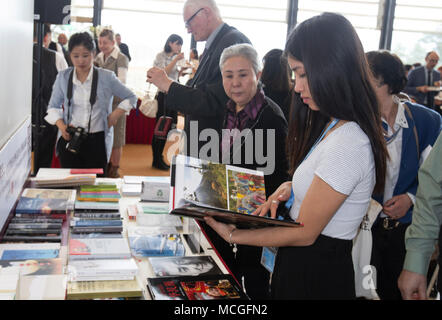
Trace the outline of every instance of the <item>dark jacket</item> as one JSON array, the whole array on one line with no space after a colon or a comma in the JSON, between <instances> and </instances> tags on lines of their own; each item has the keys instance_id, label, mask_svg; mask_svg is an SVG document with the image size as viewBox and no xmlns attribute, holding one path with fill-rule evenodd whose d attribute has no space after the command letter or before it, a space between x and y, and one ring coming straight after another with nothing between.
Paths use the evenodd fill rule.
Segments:
<instances>
[{"instance_id":1,"label":"dark jacket","mask_svg":"<svg viewBox=\"0 0 442 320\"><path fill-rule=\"evenodd\" d=\"M434 111L417 104L406 102L409 108L413 118L413 120L406 111L405 114L408 124L408 128L403 128L401 160L398 180L394 189L393 196L408 193L416 195L418 184L418 176L419 164L422 153L428 146L432 147L441 131L442 123L442 117ZM411 223L413 206L411 206L406 215L398 220L403 223ZM419 155L418 152L413 127L416 127L419 144ZM380 203L383 203L383 195L375 195L372 197Z\"/></svg>"},{"instance_id":2,"label":"dark jacket","mask_svg":"<svg viewBox=\"0 0 442 320\"><path fill-rule=\"evenodd\" d=\"M406 86L403 91L411 96L415 99L417 103L424 105L424 101L427 93L423 93L417 90L417 87L427 85L427 80L425 74L425 70L426 66L422 66L415 69L411 70L408 76L408 81ZM426 105L431 108L433 107L434 97L437 93L436 91L428 93L429 100ZM439 72L435 70L431 70L433 83L440 80L441 76Z\"/></svg>"},{"instance_id":3,"label":"dark jacket","mask_svg":"<svg viewBox=\"0 0 442 320\"><path fill-rule=\"evenodd\" d=\"M288 163L286 153L285 144L288 130L287 126L287 122L281 109L277 104L267 97L266 100L254 121L250 120L247 124L247 128L251 129L251 135L242 138L241 149L234 150L235 145L231 145L230 158L230 163L233 165L254 170L258 168L266 167L266 164L261 161L256 157L265 156L268 161L268 158L274 159L274 170L272 174L265 175L266 196L268 197L284 182L288 181ZM275 129L275 146L273 154L266 154L268 143L273 143L273 141L267 141L267 129ZM263 147L264 155L259 154L262 152L256 150L256 143L261 141L256 134L257 130L263 130ZM248 142L253 149L253 163L246 164L245 160L251 149L247 149ZM235 163L234 159L240 152L242 164ZM227 116L225 117L223 127L226 127Z\"/></svg>"},{"instance_id":4,"label":"dark jacket","mask_svg":"<svg viewBox=\"0 0 442 320\"><path fill-rule=\"evenodd\" d=\"M211 46L204 53L192 82L187 86L174 82L171 86L165 100L166 108L180 112L185 115L185 125L184 130L187 136L187 147L189 151L191 141L190 132L190 121L198 121L198 138L200 132L207 128L215 129L220 133L225 113L225 108L228 98L224 90L222 82L222 77L219 65L220 57L224 49L235 44L244 43L250 43L249 39L235 28L228 25L224 24ZM198 155L187 153L188 155L199 158L199 153ZM198 152L203 145L205 143L199 143Z\"/></svg>"}]
</instances>

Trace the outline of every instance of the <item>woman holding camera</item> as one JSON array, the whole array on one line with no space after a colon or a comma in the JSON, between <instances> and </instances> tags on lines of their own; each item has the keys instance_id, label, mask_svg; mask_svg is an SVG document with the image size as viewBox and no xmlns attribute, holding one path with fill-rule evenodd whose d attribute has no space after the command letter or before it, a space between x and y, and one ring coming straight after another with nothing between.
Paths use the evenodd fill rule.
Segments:
<instances>
[{"instance_id":1,"label":"woman holding camera","mask_svg":"<svg viewBox=\"0 0 442 320\"><path fill-rule=\"evenodd\" d=\"M48 115L44 118L48 123L57 125L60 137L57 142L56 150L63 168L102 168L105 174L112 149L113 141L113 127L121 116L129 113L130 109L136 107L137 97L119 81L112 71L93 67L95 52L95 44L92 38L87 32L74 34L70 39L68 46L73 66L59 73L54 84L52 95L48 107ZM112 111L113 95L123 100L114 111Z\"/></svg>"}]
</instances>

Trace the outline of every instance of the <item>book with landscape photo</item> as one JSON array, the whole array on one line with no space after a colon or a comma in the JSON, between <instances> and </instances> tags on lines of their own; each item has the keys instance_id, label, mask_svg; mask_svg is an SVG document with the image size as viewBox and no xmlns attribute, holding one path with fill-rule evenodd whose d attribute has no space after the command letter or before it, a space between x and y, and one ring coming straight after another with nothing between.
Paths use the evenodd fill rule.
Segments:
<instances>
[{"instance_id":1,"label":"book with landscape photo","mask_svg":"<svg viewBox=\"0 0 442 320\"><path fill-rule=\"evenodd\" d=\"M208 161L181 155L173 157L171 176L171 210L170 214L203 220L204 217L209 216L221 222L234 224L242 228L256 228L274 226L298 227L303 225L293 221L275 219L252 215L255 210L266 201L264 177L262 172Z\"/></svg>"},{"instance_id":2,"label":"book with landscape photo","mask_svg":"<svg viewBox=\"0 0 442 320\"><path fill-rule=\"evenodd\" d=\"M147 285L153 299L156 300L238 300L249 300L248 296L243 291L231 275L225 274L223 275L197 276L167 277L155 278L148 278Z\"/></svg>"},{"instance_id":3,"label":"book with landscape photo","mask_svg":"<svg viewBox=\"0 0 442 320\"><path fill-rule=\"evenodd\" d=\"M138 257L167 256L185 256L185 248L181 236L177 233L176 228L169 227L169 232L154 232L158 228L138 227L128 227L128 239L133 256Z\"/></svg>"}]
</instances>

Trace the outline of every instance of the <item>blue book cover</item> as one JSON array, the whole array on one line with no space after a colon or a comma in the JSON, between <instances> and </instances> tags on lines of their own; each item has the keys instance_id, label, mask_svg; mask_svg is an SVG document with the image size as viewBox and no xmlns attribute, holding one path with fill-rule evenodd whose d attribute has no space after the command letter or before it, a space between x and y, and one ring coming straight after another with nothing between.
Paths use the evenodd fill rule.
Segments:
<instances>
[{"instance_id":1,"label":"blue book cover","mask_svg":"<svg viewBox=\"0 0 442 320\"><path fill-rule=\"evenodd\" d=\"M1 255L1 260L26 260L45 259L49 259L58 258L59 253L59 249L44 249L40 250L38 249L36 250L4 250L2 256Z\"/></svg>"},{"instance_id":2,"label":"blue book cover","mask_svg":"<svg viewBox=\"0 0 442 320\"><path fill-rule=\"evenodd\" d=\"M16 208L15 212L20 214L24 213L37 214L53 214L66 213L69 208L69 200L63 199L39 198L24 197L20 197L19 201Z\"/></svg>"},{"instance_id":3,"label":"blue book cover","mask_svg":"<svg viewBox=\"0 0 442 320\"><path fill-rule=\"evenodd\" d=\"M129 236L130 247L133 255L137 257L143 257L166 256L184 256L185 252L185 249L180 236L177 234L163 234L161 235L155 235Z\"/></svg>"}]
</instances>

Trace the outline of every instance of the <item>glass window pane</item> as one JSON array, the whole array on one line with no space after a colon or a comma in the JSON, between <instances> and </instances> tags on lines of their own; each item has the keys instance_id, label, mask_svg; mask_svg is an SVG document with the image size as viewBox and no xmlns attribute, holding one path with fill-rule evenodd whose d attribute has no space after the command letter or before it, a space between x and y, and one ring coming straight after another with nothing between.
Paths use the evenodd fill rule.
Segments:
<instances>
[{"instance_id":1,"label":"glass window pane","mask_svg":"<svg viewBox=\"0 0 442 320\"><path fill-rule=\"evenodd\" d=\"M413 64L418 62L423 64L426 53L432 50L442 52L442 1L438 0L417 1L403 0L396 0L395 16L392 41L392 50L400 56L404 63Z\"/></svg>"},{"instance_id":2,"label":"glass window pane","mask_svg":"<svg viewBox=\"0 0 442 320\"><path fill-rule=\"evenodd\" d=\"M142 92L147 89L146 72L152 65L156 55L163 50L166 39L170 34L175 33L184 38L183 51L188 59L191 38L184 26L182 15L184 1L154 0L132 0L123 2L119 0L104 0L102 15L102 25L111 27L116 32L121 34L123 43L128 44L132 59L129 65L129 70L127 79L128 85L135 90ZM217 3L224 21L235 27L249 37L261 57L274 48L284 48L287 30L286 15L287 0L218 0ZM204 42L198 42L197 47L200 55L204 49Z\"/></svg>"},{"instance_id":3,"label":"glass window pane","mask_svg":"<svg viewBox=\"0 0 442 320\"><path fill-rule=\"evenodd\" d=\"M362 43L365 51L377 50L379 48L380 34L380 30L378 26L379 0L299 0L298 23L302 22L312 17L320 14L324 12L333 12L342 14L350 21L355 28Z\"/></svg>"}]
</instances>

